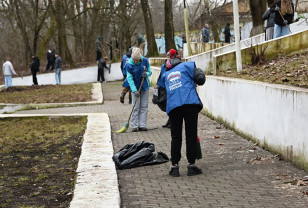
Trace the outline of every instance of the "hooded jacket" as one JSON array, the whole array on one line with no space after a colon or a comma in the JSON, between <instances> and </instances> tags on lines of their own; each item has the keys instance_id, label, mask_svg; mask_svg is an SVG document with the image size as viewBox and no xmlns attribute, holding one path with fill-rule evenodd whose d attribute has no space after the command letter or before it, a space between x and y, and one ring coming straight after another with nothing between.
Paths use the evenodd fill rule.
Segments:
<instances>
[{"instance_id":1,"label":"hooded jacket","mask_svg":"<svg viewBox=\"0 0 308 208\"><path fill-rule=\"evenodd\" d=\"M35 56L32 60L32 62L30 66L31 72L38 72L39 70L40 65L40 61L39 57Z\"/></svg>"},{"instance_id":2,"label":"hooded jacket","mask_svg":"<svg viewBox=\"0 0 308 208\"><path fill-rule=\"evenodd\" d=\"M146 91L149 89L150 83L148 77L152 75L150 64L147 58L144 58L142 55L140 61L141 62L135 63L131 57L128 62L124 67L127 72L127 78L126 78L129 84L131 91L134 92L138 90L141 84L142 78L142 74L146 68L146 72L147 76L144 81L141 88L142 91Z\"/></svg>"},{"instance_id":3,"label":"hooded jacket","mask_svg":"<svg viewBox=\"0 0 308 208\"><path fill-rule=\"evenodd\" d=\"M293 22L294 14L294 6L291 0L291 3L293 14L287 14L283 15L283 17L282 19L280 11L274 11L274 10L277 5L280 9L281 7L281 0L279 0L274 3L274 4L270 6L271 9L272 10L270 11L275 13L275 17L274 20L275 24L279 25L280 26L285 26L284 22L283 18L289 22L287 23L290 24Z\"/></svg>"},{"instance_id":4,"label":"hooded jacket","mask_svg":"<svg viewBox=\"0 0 308 208\"><path fill-rule=\"evenodd\" d=\"M3 65L3 72L4 76L11 76L13 74L17 75L16 74L16 73L11 62L10 61L6 61Z\"/></svg>"}]
</instances>

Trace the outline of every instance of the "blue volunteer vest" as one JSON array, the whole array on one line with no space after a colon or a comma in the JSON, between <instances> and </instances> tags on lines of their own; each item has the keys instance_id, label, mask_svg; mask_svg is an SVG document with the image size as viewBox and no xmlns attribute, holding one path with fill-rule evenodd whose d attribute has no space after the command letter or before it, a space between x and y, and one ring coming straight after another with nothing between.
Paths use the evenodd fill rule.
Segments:
<instances>
[{"instance_id":1,"label":"blue volunteer vest","mask_svg":"<svg viewBox=\"0 0 308 208\"><path fill-rule=\"evenodd\" d=\"M165 87L167 91L167 105L166 112L167 114L175 108L188 104L200 104L200 100L196 90L196 87L194 81L194 76L195 62L184 62L178 65L177 65L170 70L165 72L164 77L164 81Z\"/></svg>"}]
</instances>

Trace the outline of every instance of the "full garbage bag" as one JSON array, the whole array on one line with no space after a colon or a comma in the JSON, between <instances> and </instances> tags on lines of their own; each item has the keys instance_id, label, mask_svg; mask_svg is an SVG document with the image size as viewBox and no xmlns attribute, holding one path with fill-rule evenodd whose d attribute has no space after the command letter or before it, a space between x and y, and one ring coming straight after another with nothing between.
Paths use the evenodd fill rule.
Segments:
<instances>
[{"instance_id":1,"label":"full garbage bag","mask_svg":"<svg viewBox=\"0 0 308 208\"><path fill-rule=\"evenodd\" d=\"M159 164L164 163L169 161L169 159L167 155L162 152L160 152L154 153L155 149L155 145L152 143L142 141L135 144L127 144L116 153L114 154L113 159L117 168L120 169L125 169L142 166Z\"/></svg>"}]
</instances>

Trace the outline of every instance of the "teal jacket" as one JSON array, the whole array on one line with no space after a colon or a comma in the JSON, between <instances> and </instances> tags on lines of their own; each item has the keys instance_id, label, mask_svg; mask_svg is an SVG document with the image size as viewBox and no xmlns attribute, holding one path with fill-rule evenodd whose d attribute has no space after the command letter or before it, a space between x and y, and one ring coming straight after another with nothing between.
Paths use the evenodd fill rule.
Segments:
<instances>
[{"instance_id":1,"label":"teal jacket","mask_svg":"<svg viewBox=\"0 0 308 208\"><path fill-rule=\"evenodd\" d=\"M136 63L135 64L132 58L130 58L128 62L125 66L125 70L127 71L127 78L126 78L129 84L130 88L132 92L138 91L142 81L142 74L146 68L146 72L147 76L144 81L141 88L142 91L146 91L149 89L150 85L149 78L152 74L149 61L148 60L148 59L142 56L140 62Z\"/></svg>"}]
</instances>

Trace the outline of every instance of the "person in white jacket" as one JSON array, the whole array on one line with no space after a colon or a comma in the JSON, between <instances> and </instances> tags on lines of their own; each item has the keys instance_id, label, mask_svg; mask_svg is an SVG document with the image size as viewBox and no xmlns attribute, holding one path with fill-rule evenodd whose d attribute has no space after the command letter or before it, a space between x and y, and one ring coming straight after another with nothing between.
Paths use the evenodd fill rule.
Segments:
<instances>
[{"instance_id":1,"label":"person in white jacket","mask_svg":"<svg viewBox=\"0 0 308 208\"><path fill-rule=\"evenodd\" d=\"M3 72L5 81L5 85L6 89L7 89L12 86L12 76L13 74L16 75L16 73L11 62L10 63L10 58L7 58L5 63L3 65Z\"/></svg>"}]
</instances>

